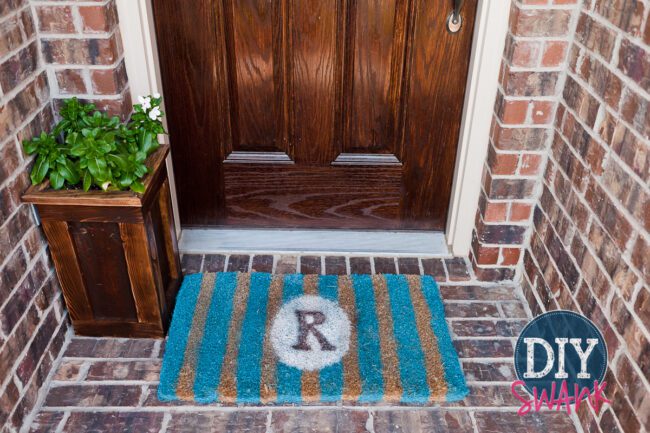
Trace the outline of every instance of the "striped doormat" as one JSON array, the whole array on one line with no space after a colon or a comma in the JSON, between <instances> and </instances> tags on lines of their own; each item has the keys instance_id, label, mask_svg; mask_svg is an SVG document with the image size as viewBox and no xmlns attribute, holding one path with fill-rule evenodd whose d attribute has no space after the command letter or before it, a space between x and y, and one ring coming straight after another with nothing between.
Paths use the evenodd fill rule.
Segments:
<instances>
[{"instance_id":1,"label":"striped doormat","mask_svg":"<svg viewBox=\"0 0 650 433\"><path fill-rule=\"evenodd\" d=\"M161 401L186 400L201 403L288 404L313 403L400 403L423 404L435 401L455 401L463 398L468 392L457 355L451 342L444 316L444 310L437 285L430 276L396 275L357 275L345 276L251 273L205 273L186 276L179 293L163 360L158 396Z\"/></svg>"}]
</instances>

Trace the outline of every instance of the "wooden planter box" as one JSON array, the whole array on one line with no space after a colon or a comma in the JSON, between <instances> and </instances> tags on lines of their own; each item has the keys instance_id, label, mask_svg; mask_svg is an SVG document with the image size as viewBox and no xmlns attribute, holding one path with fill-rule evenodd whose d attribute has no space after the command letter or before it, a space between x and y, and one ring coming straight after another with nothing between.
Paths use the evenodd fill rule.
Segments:
<instances>
[{"instance_id":1,"label":"wooden planter box","mask_svg":"<svg viewBox=\"0 0 650 433\"><path fill-rule=\"evenodd\" d=\"M162 146L146 160L152 170L143 181L146 188L142 195L127 191L104 192L98 191L50 190L47 183L31 186L23 196L23 201L36 204L75 332L80 335L127 337L164 337L170 318L181 277L181 270L165 161L169 146Z\"/></svg>"}]
</instances>

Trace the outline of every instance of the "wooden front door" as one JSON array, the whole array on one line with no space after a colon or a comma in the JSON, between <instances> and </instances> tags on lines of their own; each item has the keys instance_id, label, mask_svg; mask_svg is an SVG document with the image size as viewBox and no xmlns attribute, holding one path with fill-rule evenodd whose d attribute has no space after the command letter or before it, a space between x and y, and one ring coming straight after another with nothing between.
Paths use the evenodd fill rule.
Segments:
<instances>
[{"instance_id":1,"label":"wooden front door","mask_svg":"<svg viewBox=\"0 0 650 433\"><path fill-rule=\"evenodd\" d=\"M463 24L458 33L449 33L446 23L455 1L447 0L153 0L181 221L184 226L280 227L444 230L450 197L477 1L467 1L462 10Z\"/></svg>"}]
</instances>

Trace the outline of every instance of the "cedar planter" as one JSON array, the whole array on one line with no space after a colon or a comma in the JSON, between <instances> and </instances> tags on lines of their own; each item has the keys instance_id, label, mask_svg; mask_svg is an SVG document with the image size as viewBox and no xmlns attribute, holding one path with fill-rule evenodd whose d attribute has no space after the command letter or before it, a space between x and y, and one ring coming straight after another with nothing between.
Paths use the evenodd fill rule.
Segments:
<instances>
[{"instance_id":1,"label":"cedar planter","mask_svg":"<svg viewBox=\"0 0 650 433\"><path fill-rule=\"evenodd\" d=\"M126 337L164 337L169 321L181 277L181 271L166 168L164 161L169 150L168 146L161 146L146 162L151 171L143 180L146 189L143 195L127 191L107 191L56 190L49 189L47 182L30 187L23 196L23 201L36 204L75 332L80 335Z\"/></svg>"}]
</instances>

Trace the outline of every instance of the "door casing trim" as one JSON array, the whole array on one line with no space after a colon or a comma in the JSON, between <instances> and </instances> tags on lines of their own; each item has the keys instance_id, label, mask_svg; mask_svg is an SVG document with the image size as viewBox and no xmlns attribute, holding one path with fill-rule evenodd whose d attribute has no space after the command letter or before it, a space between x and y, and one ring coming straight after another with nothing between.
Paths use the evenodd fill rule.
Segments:
<instances>
[{"instance_id":1,"label":"door casing trim","mask_svg":"<svg viewBox=\"0 0 650 433\"><path fill-rule=\"evenodd\" d=\"M510 9L510 0L479 0L473 38L471 59L469 67L450 204L445 234L446 242L452 254L463 256L469 253L481 186L481 179L489 142L489 135L498 85L498 78L508 25ZM136 102L137 96L163 92L159 64L151 0L117 0L117 7L124 48L124 58L132 98ZM167 162L176 228L179 236L181 232L178 212L177 199L171 156ZM168 142L167 136L162 136L162 142Z\"/></svg>"}]
</instances>

